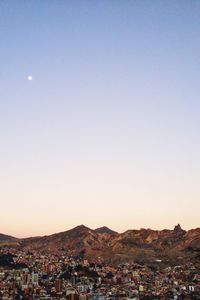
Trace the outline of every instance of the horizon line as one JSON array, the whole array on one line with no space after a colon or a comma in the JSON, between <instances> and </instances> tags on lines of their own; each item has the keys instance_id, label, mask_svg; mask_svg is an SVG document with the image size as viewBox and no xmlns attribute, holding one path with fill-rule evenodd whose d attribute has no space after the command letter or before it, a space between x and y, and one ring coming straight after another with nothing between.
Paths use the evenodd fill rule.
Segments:
<instances>
[{"instance_id":1,"label":"horizon line","mask_svg":"<svg viewBox=\"0 0 200 300\"><path fill-rule=\"evenodd\" d=\"M3 235L11 237L18 239L36 238L39 237L49 236L69 231L75 229L79 227L84 227L89 229L90 230L94 231L98 229L105 228L106 228L118 234L122 234L130 230L138 230L136 231L144 230L161 231L165 230L169 230L173 231L177 226L180 226L180 229L187 232L191 230L193 230L200 229L200 227L198 227L187 229L183 229L179 223L177 223L172 229L168 228L159 229L155 229L148 227L134 228L130 228L120 232L113 229L105 225L98 227L94 228L90 228L89 226L82 224L80 224L74 227L69 228L65 230L62 230L57 232L49 233L38 235L30 235L23 237L19 237L18 234L16 235L11 234L7 233L0 232L0 235Z\"/></svg>"}]
</instances>

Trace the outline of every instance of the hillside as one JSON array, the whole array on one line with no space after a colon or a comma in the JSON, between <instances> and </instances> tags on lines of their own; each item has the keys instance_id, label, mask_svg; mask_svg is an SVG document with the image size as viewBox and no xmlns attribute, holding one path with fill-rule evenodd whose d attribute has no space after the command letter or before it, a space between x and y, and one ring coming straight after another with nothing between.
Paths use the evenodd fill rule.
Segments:
<instances>
[{"instance_id":1,"label":"hillside","mask_svg":"<svg viewBox=\"0 0 200 300\"><path fill-rule=\"evenodd\" d=\"M192 260L200 263L200 228L185 231L179 225L175 226L173 230L165 229L160 231L151 229L129 230L122 233L118 233L106 227L105 226L94 230L82 225L80 225L72 229L62 232L46 236L21 239L17 239L13 237L1 234L0 239L0 244L13 244L19 249L23 249L29 251L38 251L42 253L52 253L86 257L94 260L98 259L114 262L134 261L140 263L146 263L153 264L158 262L162 264L176 264L180 262Z\"/></svg>"},{"instance_id":2,"label":"hillside","mask_svg":"<svg viewBox=\"0 0 200 300\"><path fill-rule=\"evenodd\" d=\"M0 245L11 244L11 243L15 243L19 240L18 239L12 236L0 233Z\"/></svg>"},{"instance_id":3,"label":"hillside","mask_svg":"<svg viewBox=\"0 0 200 300\"><path fill-rule=\"evenodd\" d=\"M199 261L200 255L200 228L185 231L178 225L172 230L165 229L160 231L151 229L129 230L121 234L117 233L106 227L103 227L99 229L93 230L83 225L80 225L70 230L63 232L41 237L30 238L22 239L20 242L20 248L26 249L31 251L36 250L45 253L45 252L71 255L76 256L81 255L85 257L96 259L99 258L115 262L128 261L135 261L141 263L152 263L158 261L166 263L175 264L179 261L192 259Z\"/></svg>"}]
</instances>

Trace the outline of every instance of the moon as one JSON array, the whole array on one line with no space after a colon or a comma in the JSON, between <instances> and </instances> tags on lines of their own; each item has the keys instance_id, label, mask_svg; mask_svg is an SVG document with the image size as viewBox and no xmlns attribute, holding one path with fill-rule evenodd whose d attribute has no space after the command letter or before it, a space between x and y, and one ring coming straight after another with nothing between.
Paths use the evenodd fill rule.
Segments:
<instances>
[{"instance_id":1,"label":"moon","mask_svg":"<svg viewBox=\"0 0 200 300\"><path fill-rule=\"evenodd\" d=\"M27 78L30 82L33 78L30 74Z\"/></svg>"}]
</instances>

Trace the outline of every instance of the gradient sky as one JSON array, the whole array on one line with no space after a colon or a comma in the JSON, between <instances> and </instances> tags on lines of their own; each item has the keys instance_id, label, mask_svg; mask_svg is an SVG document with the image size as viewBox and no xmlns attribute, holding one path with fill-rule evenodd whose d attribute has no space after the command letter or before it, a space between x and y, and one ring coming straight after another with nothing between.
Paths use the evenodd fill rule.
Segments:
<instances>
[{"instance_id":1,"label":"gradient sky","mask_svg":"<svg viewBox=\"0 0 200 300\"><path fill-rule=\"evenodd\" d=\"M66 230L80 224L94 228L105 225L121 232L127 229L145 227L158 229L173 228L175 224L180 223L184 229L199 227L200 197L200 1L107 1L21 0L17 1L1 0L0 5L0 195L0 232L21 237L53 233ZM27 80L28 75L34 76L32 81Z\"/></svg>"}]
</instances>

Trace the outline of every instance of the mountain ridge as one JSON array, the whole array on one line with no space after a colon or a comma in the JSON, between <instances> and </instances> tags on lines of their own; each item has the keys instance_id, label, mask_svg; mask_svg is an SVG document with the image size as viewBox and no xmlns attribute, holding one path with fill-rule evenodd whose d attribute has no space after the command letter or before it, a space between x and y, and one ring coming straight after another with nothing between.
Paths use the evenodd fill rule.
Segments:
<instances>
[{"instance_id":1,"label":"mountain ridge","mask_svg":"<svg viewBox=\"0 0 200 300\"><path fill-rule=\"evenodd\" d=\"M91 229L83 225L79 225L69 230L39 237L31 237L29 238L9 240L9 235L7 242L15 242L18 249L23 249L29 251L37 251L45 253L55 253L63 255L82 256L87 258L107 260L114 262L133 261L145 263L151 263L159 260L166 263L175 264L182 260L187 261L192 260L199 261L200 255L200 228L192 229L187 231L182 229L179 224L172 229L154 230L149 228L133 229L128 230L122 233L118 233L105 226L95 229Z\"/></svg>"},{"instance_id":2,"label":"mountain ridge","mask_svg":"<svg viewBox=\"0 0 200 300\"><path fill-rule=\"evenodd\" d=\"M0 245L3 245L15 243L18 241L19 241L19 239L10 235L5 234L1 233L0 234Z\"/></svg>"}]
</instances>

